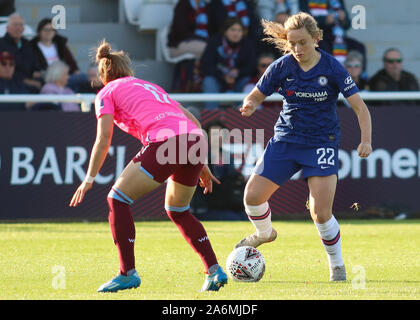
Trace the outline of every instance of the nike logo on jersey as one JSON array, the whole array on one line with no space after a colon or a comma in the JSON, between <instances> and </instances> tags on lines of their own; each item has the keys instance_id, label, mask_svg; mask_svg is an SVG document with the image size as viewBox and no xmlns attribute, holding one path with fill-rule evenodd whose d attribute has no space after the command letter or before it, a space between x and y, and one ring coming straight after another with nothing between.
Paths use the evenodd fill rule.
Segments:
<instances>
[{"instance_id":1,"label":"nike logo on jersey","mask_svg":"<svg viewBox=\"0 0 420 320\"><path fill-rule=\"evenodd\" d=\"M294 81L296 79L292 78L286 78L286 81Z\"/></svg>"},{"instance_id":2,"label":"nike logo on jersey","mask_svg":"<svg viewBox=\"0 0 420 320\"><path fill-rule=\"evenodd\" d=\"M322 166L321 164L321 169L327 169L331 167L328 166Z\"/></svg>"}]
</instances>

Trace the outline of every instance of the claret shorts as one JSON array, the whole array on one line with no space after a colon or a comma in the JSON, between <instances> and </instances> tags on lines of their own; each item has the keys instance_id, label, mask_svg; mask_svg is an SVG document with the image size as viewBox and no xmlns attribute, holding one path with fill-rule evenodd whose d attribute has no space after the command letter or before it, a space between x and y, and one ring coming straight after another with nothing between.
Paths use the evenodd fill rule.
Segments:
<instances>
[{"instance_id":1,"label":"claret shorts","mask_svg":"<svg viewBox=\"0 0 420 320\"><path fill-rule=\"evenodd\" d=\"M143 147L136 156L132 159L134 163L140 162L141 166L140 170L144 172L151 178L160 183L162 183L169 178L181 184L188 186L196 186L206 159L208 148L207 142L205 137L197 134L182 134L160 142L152 142Z\"/></svg>"}]
</instances>

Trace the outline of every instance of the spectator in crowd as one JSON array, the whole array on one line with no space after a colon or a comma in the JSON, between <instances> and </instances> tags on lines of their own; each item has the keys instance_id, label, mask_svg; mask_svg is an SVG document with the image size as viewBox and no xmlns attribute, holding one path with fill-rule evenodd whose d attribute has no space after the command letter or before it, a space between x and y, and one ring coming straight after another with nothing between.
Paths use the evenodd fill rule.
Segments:
<instances>
[{"instance_id":1,"label":"spectator in crowd","mask_svg":"<svg viewBox=\"0 0 420 320\"><path fill-rule=\"evenodd\" d=\"M383 59L384 68L378 71L369 81L369 87L371 91L419 91L419 84L414 74L403 70L403 59L402 54L398 48L389 48L384 52ZM410 104L415 102L394 101L389 101L375 102L375 104L382 105Z\"/></svg>"},{"instance_id":2,"label":"spectator in crowd","mask_svg":"<svg viewBox=\"0 0 420 320\"><path fill-rule=\"evenodd\" d=\"M15 0L0 0L0 17L5 17L10 15L15 12Z\"/></svg>"},{"instance_id":3,"label":"spectator in crowd","mask_svg":"<svg viewBox=\"0 0 420 320\"><path fill-rule=\"evenodd\" d=\"M211 194L203 195L202 192L196 192L191 204L196 214L203 214L209 210L238 211L243 212L243 197L246 180L240 171L235 166L233 154L222 146L232 142L227 140L230 135L228 130L222 121L215 120L205 125L205 129L209 140L208 165L211 169L213 174L222 184L213 185L213 190Z\"/></svg>"},{"instance_id":4,"label":"spectator in crowd","mask_svg":"<svg viewBox=\"0 0 420 320\"><path fill-rule=\"evenodd\" d=\"M171 25L168 37L168 44L169 52L172 57L176 57L188 53L192 53L196 58L182 61L176 64L174 71L171 90L174 92L196 92L201 90L201 80L199 72L199 62L206 46L209 37L208 26L208 2L205 0L179 0L174 10L174 16Z\"/></svg>"},{"instance_id":5,"label":"spectator in crowd","mask_svg":"<svg viewBox=\"0 0 420 320\"><path fill-rule=\"evenodd\" d=\"M258 7L258 14L259 18L269 21L274 21L283 25L289 16L295 14L299 12L299 0L259 0L257 5ZM274 45L263 40L265 37L261 28L258 29L257 50L257 55L268 54L272 54L275 58L280 58L282 54Z\"/></svg>"},{"instance_id":6,"label":"spectator in crowd","mask_svg":"<svg viewBox=\"0 0 420 320\"><path fill-rule=\"evenodd\" d=\"M363 56L364 62L363 71L366 71L366 49L364 44L352 38L346 36L346 31L350 28L351 24L350 18L345 6L344 0L299 0L299 6L301 11L309 13L317 20L318 25L323 31L323 40L319 41L319 47L326 52L331 54L344 65L347 53L354 50L359 51Z\"/></svg>"},{"instance_id":7,"label":"spectator in crowd","mask_svg":"<svg viewBox=\"0 0 420 320\"><path fill-rule=\"evenodd\" d=\"M356 84L360 90L369 90L368 82L366 78L364 77L362 73L363 67L363 56L357 51L352 51L347 54L345 62L345 67Z\"/></svg>"},{"instance_id":8,"label":"spectator in crowd","mask_svg":"<svg viewBox=\"0 0 420 320\"><path fill-rule=\"evenodd\" d=\"M223 30L223 34L214 36L210 39L203 55L200 63L204 77L203 82L203 92L208 93L231 92L242 92L244 87L248 82L254 72L256 64L255 49L253 41L244 36L244 29L240 19L236 18L230 18L225 21ZM209 109L217 109L220 105L216 102L206 102L205 107Z\"/></svg>"},{"instance_id":9,"label":"spectator in crowd","mask_svg":"<svg viewBox=\"0 0 420 320\"><path fill-rule=\"evenodd\" d=\"M86 74L82 73L79 69L78 65L67 45L67 39L57 33L52 24L52 19L48 18L44 18L38 23L37 30L37 34L30 42L30 43L35 53L38 65L42 68L40 69L45 72L48 66L54 62L60 60L67 64L69 67L69 78L68 85L74 92L79 92L80 86L84 86L88 81Z\"/></svg>"},{"instance_id":10,"label":"spectator in crowd","mask_svg":"<svg viewBox=\"0 0 420 320\"><path fill-rule=\"evenodd\" d=\"M31 93L38 93L41 88L43 83L39 65L36 60L33 49L29 43L29 41L22 36L24 29L24 21L22 17L16 13L10 15L7 24L7 32L5 36L0 39L0 51L8 51L14 56L16 68L14 77L19 81L23 81L28 87Z\"/></svg>"},{"instance_id":11,"label":"spectator in crowd","mask_svg":"<svg viewBox=\"0 0 420 320\"><path fill-rule=\"evenodd\" d=\"M174 9L174 17L173 17L168 38L168 44L170 55L173 57L179 56L186 53L193 53L196 59L200 59L203 52L206 46L207 40L209 36L208 29L208 19L207 15L208 7L208 3L204 0L179 0Z\"/></svg>"},{"instance_id":12,"label":"spectator in crowd","mask_svg":"<svg viewBox=\"0 0 420 320\"><path fill-rule=\"evenodd\" d=\"M417 80L415 76L411 73L403 70L403 59L402 54L399 49L395 48L390 48L385 51L383 56L383 60L384 68L380 70L371 78L370 83L370 89L373 91L419 91L419 85Z\"/></svg>"},{"instance_id":13,"label":"spectator in crowd","mask_svg":"<svg viewBox=\"0 0 420 320\"><path fill-rule=\"evenodd\" d=\"M227 18L237 18L241 20L244 30L245 35L255 40L256 40L260 28L255 6L255 2L252 0L212 0L209 5L208 12L208 17L209 21L208 28L210 36L220 32L220 26L223 26Z\"/></svg>"},{"instance_id":14,"label":"spectator in crowd","mask_svg":"<svg viewBox=\"0 0 420 320\"><path fill-rule=\"evenodd\" d=\"M270 53L263 53L258 57L257 64L257 70L255 74L245 86L243 90L243 92L248 93L250 93L257 83L260 78L261 78L268 67L275 61L275 57ZM268 108L278 107L281 108L283 104L282 101L270 102L265 101L263 104L258 106L257 109Z\"/></svg>"},{"instance_id":15,"label":"spectator in crowd","mask_svg":"<svg viewBox=\"0 0 420 320\"><path fill-rule=\"evenodd\" d=\"M15 72L15 60L12 54L6 51L2 51L0 54L0 94L20 94L29 93L27 88L22 81L18 81L13 77ZM12 103L7 102L3 103L0 103L0 111L16 111L14 110L22 111L27 109L25 103Z\"/></svg>"},{"instance_id":16,"label":"spectator in crowd","mask_svg":"<svg viewBox=\"0 0 420 320\"><path fill-rule=\"evenodd\" d=\"M63 95L70 94L74 94L74 91L67 86L69 76L69 72L70 68L62 61L56 61L48 66L45 76L45 80L46 84L41 88L41 94L58 94ZM61 102L61 109L64 111L81 111L79 104L72 102Z\"/></svg>"},{"instance_id":17,"label":"spectator in crowd","mask_svg":"<svg viewBox=\"0 0 420 320\"><path fill-rule=\"evenodd\" d=\"M88 81L84 83L80 86L79 93L91 93L95 94L99 92L101 88L102 89L103 85L99 77L98 70L96 65L90 65L87 72L87 79Z\"/></svg>"},{"instance_id":18,"label":"spectator in crowd","mask_svg":"<svg viewBox=\"0 0 420 320\"><path fill-rule=\"evenodd\" d=\"M258 0L257 8L259 17L263 19L271 21L275 21L282 24L286 21L289 15L297 14L299 11L299 0Z\"/></svg>"}]
</instances>

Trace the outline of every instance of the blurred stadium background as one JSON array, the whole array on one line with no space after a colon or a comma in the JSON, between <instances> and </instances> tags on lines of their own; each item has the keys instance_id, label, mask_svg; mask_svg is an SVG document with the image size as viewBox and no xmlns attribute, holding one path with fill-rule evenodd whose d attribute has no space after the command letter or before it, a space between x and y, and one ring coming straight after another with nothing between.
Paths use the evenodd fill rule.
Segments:
<instances>
[{"instance_id":1,"label":"blurred stadium background","mask_svg":"<svg viewBox=\"0 0 420 320\"><path fill-rule=\"evenodd\" d=\"M130 53L137 76L160 84L164 88L170 88L174 64L165 60L159 40L159 32L171 23L174 7L177 0L64 0L59 3L49 0L16 0L16 9L24 19L26 24L35 32L38 22L45 17L52 17L51 8L58 3L66 8L66 29L58 31L69 39L69 44L82 70L86 70L90 64L89 57L89 50L105 37L115 49L122 49ZM369 0L345 0L347 10L351 15L351 8L359 4L366 8L366 29L360 30L348 29L348 35L364 43L367 47L368 60L367 69L368 74L372 75L378 70L382 68L382 54L388 47L398 47L404 54L404 68L415 74L420 80L420 43L415 35L420 33L419 15L420 5L419 1L404 0L397 3L392 0L373 1Z\"/></svg>"},{"instance_id":2,"label":"blurred stadium background","mask_svg":"<svg viewBox=\"0 0 420 320\"><path fill-rule=\"evenodd\" d=\"M69 218L106 219L106 207L105 196L115 176L139 148L138 143L118 132L113 143L114 149L102 172L104 182L96 185L84 207L70 210L66 205L83 175L75 163L89 152L95 136L95 119L91 113L71 114L21 113L5 112L0 115L1 138L0 147L0 182L3 204L0 214L2 220L40 218L44 219ZM351 112L345 108L340 109L343 131L343 138L342 179L337 190L336 209L342 217L388 218L403 219L410 217L420 217L420 205L416 198L420 176L420 149L418 139L420 132L417 123L420 118L420 106L400 106L374 107L367 101L373 115L374 135L374 150L380 150L369 163L354 160L351 153L356 147L358 135L356 120ZM64 0L59 3L66 9L66 28L58 32L68 38L68 44L82 71L86 72L90 65L90 51L104 37L110 42L113 48L127 51L131 56L136 76L158 84L170 92L172 77L175 65L167 56L165 42L165 29L171 22L176 0ZM352 7L360 4L366 8L366 29L358 30L349 29L348 35L364 43L367 49L367 72L369 77L382 68L382 54L388 47L397 47L403 52L405 69L420 78L420 44L417 36L420 32L420 2L408 0L398 1L345 0L345 4L350 16ZM301 218L306 216L307 189L304 180L291 181L272 201L278 218ZM228 128L266 128L265 140L269 137L277 114L264 109L253 121L245 122L231 109L213 112L203 111L200 116L206 122L222 117ZM58 2L47 0L16 0L16 10L23 18L26 24L25 35L28 39L35 35L37 24L42 18L55 16L50 10ZM136 218L164 218L162 205L163 193L163 189L137 203ZM244 212L227 212L222 210L221 214L212 215L213 219L244 219ZM0 27L0 32L5 32L5 22ZM250 159L248 166L252 166L256 159ZM23 132L16 127L26 128ZM420 101L420 91L416 97Z\"/></svg>"}]
</instances>

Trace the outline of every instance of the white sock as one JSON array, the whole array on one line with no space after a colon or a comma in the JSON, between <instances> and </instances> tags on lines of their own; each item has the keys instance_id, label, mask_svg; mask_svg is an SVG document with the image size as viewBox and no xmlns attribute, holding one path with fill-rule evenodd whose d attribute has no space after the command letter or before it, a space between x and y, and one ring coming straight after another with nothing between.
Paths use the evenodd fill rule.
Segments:
<instances>
[{"instance_id":1,"label":"white sock","mask_svg":"<svg viewBox=\"0 0 420 320\"><path fill-rule=\"evenodd\" d=\"M252 206L245 204L245 210L247 214L249 219L256 229L258 237L266 238L270 237L272 231L271 212L268 202L256 206Z\"/></svg>"},{"instance_id":2,"label":"white sock","mask_svg":"<svg viewBox=\"0 0 420 320\"><path fill-rule=\"evenodd\" d=\"M337 221L333 215L330 220L322 224L315 223L322 242L327 254L330 267L343 266L344 264L342 257L341 246L341 239L339 225Z\"/></svg>"}]
</instances>

